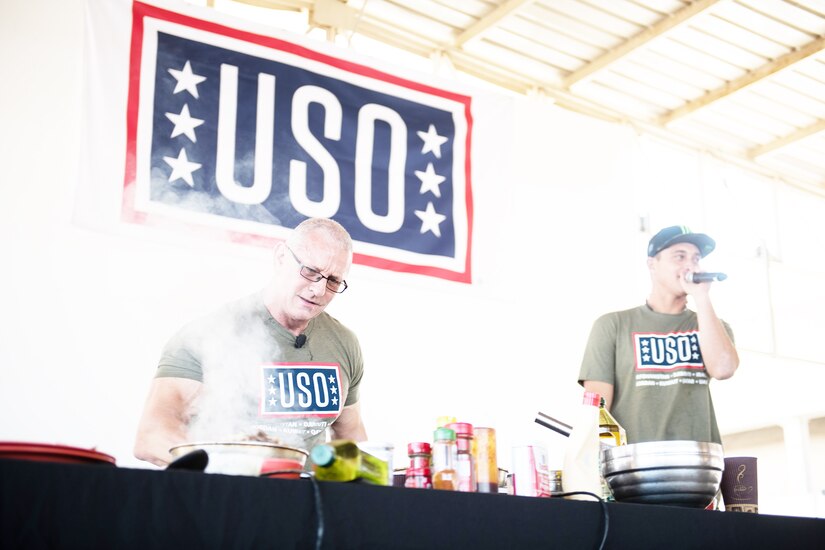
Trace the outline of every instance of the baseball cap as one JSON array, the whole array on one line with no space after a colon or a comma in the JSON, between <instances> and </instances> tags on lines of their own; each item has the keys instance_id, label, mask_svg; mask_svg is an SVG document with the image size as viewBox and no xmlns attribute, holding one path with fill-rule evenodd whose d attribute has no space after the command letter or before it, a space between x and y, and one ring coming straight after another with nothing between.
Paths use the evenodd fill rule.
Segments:
<instances>
[{"instance_id":1,"label":"baseball cap","mask_svg":"<svg viewBox=\"0 0 825 550\"><path fill-rule=\"evenodd\" d=\"M716 244L714 240L705 234L692 232L687 226L670 226L661 230L650 239L648 247L648 256L651 257L655 256L661 251L675 244L685 242L693 244L698 248L702 258L714 250Z\"/></svg>"}]
</instances>

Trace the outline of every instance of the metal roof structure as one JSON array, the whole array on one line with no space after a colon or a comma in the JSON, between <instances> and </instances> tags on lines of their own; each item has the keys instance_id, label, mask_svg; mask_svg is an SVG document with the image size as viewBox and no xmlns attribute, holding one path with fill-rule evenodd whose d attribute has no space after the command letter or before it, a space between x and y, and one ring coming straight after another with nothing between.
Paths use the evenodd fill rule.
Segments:
<instances>
[{"instance_id":1,"label":"metal roof structure","mask_svg":"<svg viewBox=\"0 0 825 550\"><path fill-rule=\"evenodd\" d=\"M449 61L455 69L518 93L542 93L560 106L605 119L632 124L640 129L739 163L763 173L823 194L825 187L825 0L303 0L234 0L240 3L280 10L304 10L308 15L308 26L323 28L332 36L337 32L355 33L419 55Z\"/></svg>"}]
</instances>

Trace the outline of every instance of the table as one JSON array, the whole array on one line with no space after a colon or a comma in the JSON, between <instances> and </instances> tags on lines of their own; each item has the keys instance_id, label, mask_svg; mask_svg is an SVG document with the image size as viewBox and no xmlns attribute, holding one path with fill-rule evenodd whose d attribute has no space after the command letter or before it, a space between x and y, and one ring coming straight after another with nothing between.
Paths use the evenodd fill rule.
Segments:
<instances>
[{"instance_id":1,"label":"table","mask_svg":"<svg viewBox=\"0 0 825 550\"><path fill-rule=\"evenodd\" d=\"M115 467L106 465L0 460L0 548L135 548L184 550L191 548L316 548L318 520L315 491L317 487L323 518L322 549L553 549L600 548L606 511L609 524L604 549L785 548L825 548L825 519L762 515L626 503L606 503L385 487L354 483L317 482L306 479L275 479Z\"/></svg>"}]
</instances>

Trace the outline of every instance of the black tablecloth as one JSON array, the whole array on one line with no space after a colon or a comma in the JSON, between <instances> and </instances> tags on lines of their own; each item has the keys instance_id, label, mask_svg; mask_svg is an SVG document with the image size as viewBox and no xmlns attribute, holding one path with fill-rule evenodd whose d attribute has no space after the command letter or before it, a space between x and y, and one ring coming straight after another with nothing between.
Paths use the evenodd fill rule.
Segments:
<instances>
[{"instance_id":1,"label":"black tablecloth","mask_svg":"<svg viewBox=\"0 0 825 550\"><path fill-rule=\"evenodd\" d=\"M248 548L311 549L316 547L318 520L316 487L319 492L323 523L322 548L395 549L500 549L599 548L606 518L608 526L605 548L654 549L825 548L825 519L788 517L633 504L586 502L498 495L458 493L353 484L228 476L192 472L131 469L109 466L0 460L0 548L177 548Z\"/></svg>"}]
</instances>

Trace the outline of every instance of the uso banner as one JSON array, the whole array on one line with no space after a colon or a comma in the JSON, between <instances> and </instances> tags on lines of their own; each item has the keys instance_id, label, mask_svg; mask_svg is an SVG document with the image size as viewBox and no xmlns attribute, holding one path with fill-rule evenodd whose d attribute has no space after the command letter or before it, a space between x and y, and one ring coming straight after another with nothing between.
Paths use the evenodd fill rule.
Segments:
<instances>
[{"instance_id":1,"label":"uso banner","mask_svg":"<svg viewBox=\"0 0 825 550\"><path fill-rule=\"evenodd\" d=\"M140 2L132 3L132 17L122 219L139 224L175 222L219 232L236 241L270 244L308 217L334 218L349 230L355 242L355 262L384 269L422 274L471 283L472 201L470 169L472 118L470 97L386 73L285 40L226 25L213 16L202 18Z\"/></svg>"}]
</instances>

